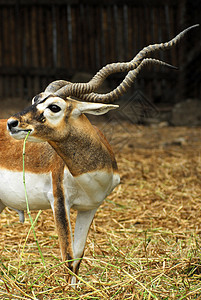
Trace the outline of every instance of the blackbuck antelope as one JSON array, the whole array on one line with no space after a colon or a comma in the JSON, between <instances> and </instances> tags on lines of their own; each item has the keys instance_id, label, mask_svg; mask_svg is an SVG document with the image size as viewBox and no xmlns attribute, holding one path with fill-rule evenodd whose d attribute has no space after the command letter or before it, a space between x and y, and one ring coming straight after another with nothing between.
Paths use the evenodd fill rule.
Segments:
<instances>
[{"instance_id":1,"label":"blackbuck antelope","mask_svg":"<svg viewBox=\"0 0 201 300\"><path fill-rule=\"evenodd\" d=\"M26 148L26 183L30 210L46 209L52 208L58 235L62 258L73 273L77 274L83 254L89 227L98 208L104 200L120 182L116 160L111 148L106 139L100 131L90 123L84 113L98 115L103 114L119 106L111 104L104 104L113 101L123 94L131 85L142 68L148 64L170 65L155 59L144 58L150 53L156 50L169 48L176 44L184 35L187 31L196 26L192 26L182 32L170 41L166 43L151 45L140 51L134 59L127 63L118 63L106 65L87 83L72 83L62 80L55 81L48 85L44 92L34 97L32 105L23 111L6 120L1 120L0 125L0 211L2 211L6 206L17 211L20 217L20 221L24 221L24 212L26 208L22 178L22 152L23 140L30 131ZM121 84L108 94L99 94L95 92L107 76L116 72L128 72ZM74 238L71 230L70 213L70 208L77 209L77 215L74 233ZM68 275L68 279L72 284L76 284L76 277ZM83 100L89 102L81 102L74 99Z\"/></svg>"}]
</instances>

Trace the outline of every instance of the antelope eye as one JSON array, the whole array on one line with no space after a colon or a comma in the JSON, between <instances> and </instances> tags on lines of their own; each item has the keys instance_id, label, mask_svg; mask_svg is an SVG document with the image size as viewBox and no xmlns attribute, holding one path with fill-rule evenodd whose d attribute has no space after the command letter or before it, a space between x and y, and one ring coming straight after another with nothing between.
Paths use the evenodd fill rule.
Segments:
<instances>
[{"instance_id":1,"label":"antelope eye","mask_svg":"<svg viewBox=\"0 0 201 300\"><path fill-rule=\"evenodd\" d=\"M60 107L54 104L49 105L48 107L52 112L56 113L60 111L62 109Z\"/></svg>"}]
</instances>

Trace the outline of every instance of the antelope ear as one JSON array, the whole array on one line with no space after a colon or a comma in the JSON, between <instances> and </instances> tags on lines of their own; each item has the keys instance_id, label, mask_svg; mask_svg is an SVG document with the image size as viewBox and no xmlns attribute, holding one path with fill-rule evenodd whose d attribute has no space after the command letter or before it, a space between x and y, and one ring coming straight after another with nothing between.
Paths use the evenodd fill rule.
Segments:
<instances>
[{"instance_id":1,"label":"antelope ear","mask_svg":"<svg viewBox=\"0 0 201 300\"><path fill-rule=\"evenodd\" d=\"M86 113L96 115L101 115L106 113L110 110L115 109L119 107L118 105L106 104L98 103L82 102L78 102L76 103L76 107L73 111L72 114L75 115L79 115L82 113Z\"/></svg>"}]
</instances>

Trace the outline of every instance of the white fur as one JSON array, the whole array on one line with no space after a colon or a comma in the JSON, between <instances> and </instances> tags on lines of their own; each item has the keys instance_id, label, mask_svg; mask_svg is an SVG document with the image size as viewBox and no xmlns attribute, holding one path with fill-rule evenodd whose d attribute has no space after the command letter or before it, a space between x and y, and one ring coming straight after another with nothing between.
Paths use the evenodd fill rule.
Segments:
<instances>
[{"instance_id":1,"label":"white fur","mask_svg":"<svg viewBox=\"0 0 201 300\"><path fill-rule=\"evenodd\" d=\"M73 208L77 210L83 210L85 211L98 208L105 198L119 182L119 175L115 175L100 171L83 174L77 177L73 177L67 168L65 168L64 175L64 187L66 199L66 203L69 208ZM51 173L41 174L37 174L26 172L25 177L29 206L30 210L35 210L53 208L53 200L54 202L52 187L52 180ZM23 182L23 176L22 172L17 172L4 169L0 169L0 199L3 204L4 205L12 209L19 211L24 211L27 207L25 199L25 194Z\"/></svg>"},{"instance_id":2,"label":"white fur","mask_svg":"<svg viewBox=\"0 0 201 300\"><path fill-rule=\"evenodd\" d=\"M102 203L108 194L109 195L116 185L119 184L120 178L118 174L113 175L112 173L108 173L103 171L96 171L88 173L83 174L79 176L75 177L72 176L69 171L65 170L65 178L64 183L66 194L66 198L69 202L69 206L75 209L84 211L94 209L99 207ZM68 171L68 176L67 174Z\"/></svg>"},{"instance_id":3,"label":"white fur","mask_svg":"<svg viewBox=\"0 0 201 300\"><path fill-rule=\"evenodd\" d=\"M5 170L0 169L0 180L1 184L0 187L0 198L3 204L8 207L17 210L24 211L27 207L25 199L25 192L23 182L23 176L22 172L17 172L3 169ZM52 185L51 174L35 174L26 172L26 187L28 196L29 208L32 210L46 209L50 208L50 200L52 196Z\"/></svg>"},{"instance_id":4,"label":"white fur","mask_svg":"<svg viewBox=\"0 0 201 300\"><path fill-rule=\"evenodd\" d=\"M44 113L44 116L50 123L51 124L55 126L58 126L61 121L63 120L65 112L66 104L66 102L60 98L56 97L49 97L45 102L41 103L38 104L37 107L38 110ZM51 111L48 107L50 104L54 104L60 107L61 109L60 111L55 113Z\"/></svg>"},{"instance_id":5,"label":"white fur","mask_svg":"<svg viewBox=\"0 0 201 300\"><path fill-rule=\"evenodd\" d=\"M82 113L86 113L96 115L101 115L107 113L109 110L116 109L120 106L117 105L109 104L96 103L75 101L77 106L76 109L73 110L72 115L76 116L82 114Z\"/></svg>"}]
</instances>

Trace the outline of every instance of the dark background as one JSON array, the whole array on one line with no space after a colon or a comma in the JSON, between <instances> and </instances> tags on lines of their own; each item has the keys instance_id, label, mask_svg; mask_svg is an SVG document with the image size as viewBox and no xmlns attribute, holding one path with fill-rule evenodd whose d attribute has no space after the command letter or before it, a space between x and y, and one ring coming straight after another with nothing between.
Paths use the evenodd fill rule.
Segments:
<instances>
[{"instance_id":1,"label":"dark background","mask_svg":"<svg viewBox=\"0 0 201 300\"><path fill-rule=\"evenodd\" d=\"M48 83L56 79L62 79L71 80L75 75L77 81L87 80L103 66L108 63L120 61L127 61L131 59L146 45L168 41L181 31L187 27L200 22L201 18L201 0L186 1L166 0L162 1L156 0L124 0L120 1L100 0L93 1L37 0L21 0L17 1L7 0L0 0L0 99L7 97L18 97L29 100L36 94L44 90ZM164 52L160 51L151 56L160 59L179 67L179 72L167 68L155 66L148 68L141 73L132 88L129 95L133 94L136 89L142 91L151 102L155 104L173 105L188 98L201 99L201 31L200 27L189 32L177 46ZM106 90L114 88L126 74L116 74L107 78ZM83 72L88 74L81 74L77 72Z\"/></svg>"}]
</instances>

